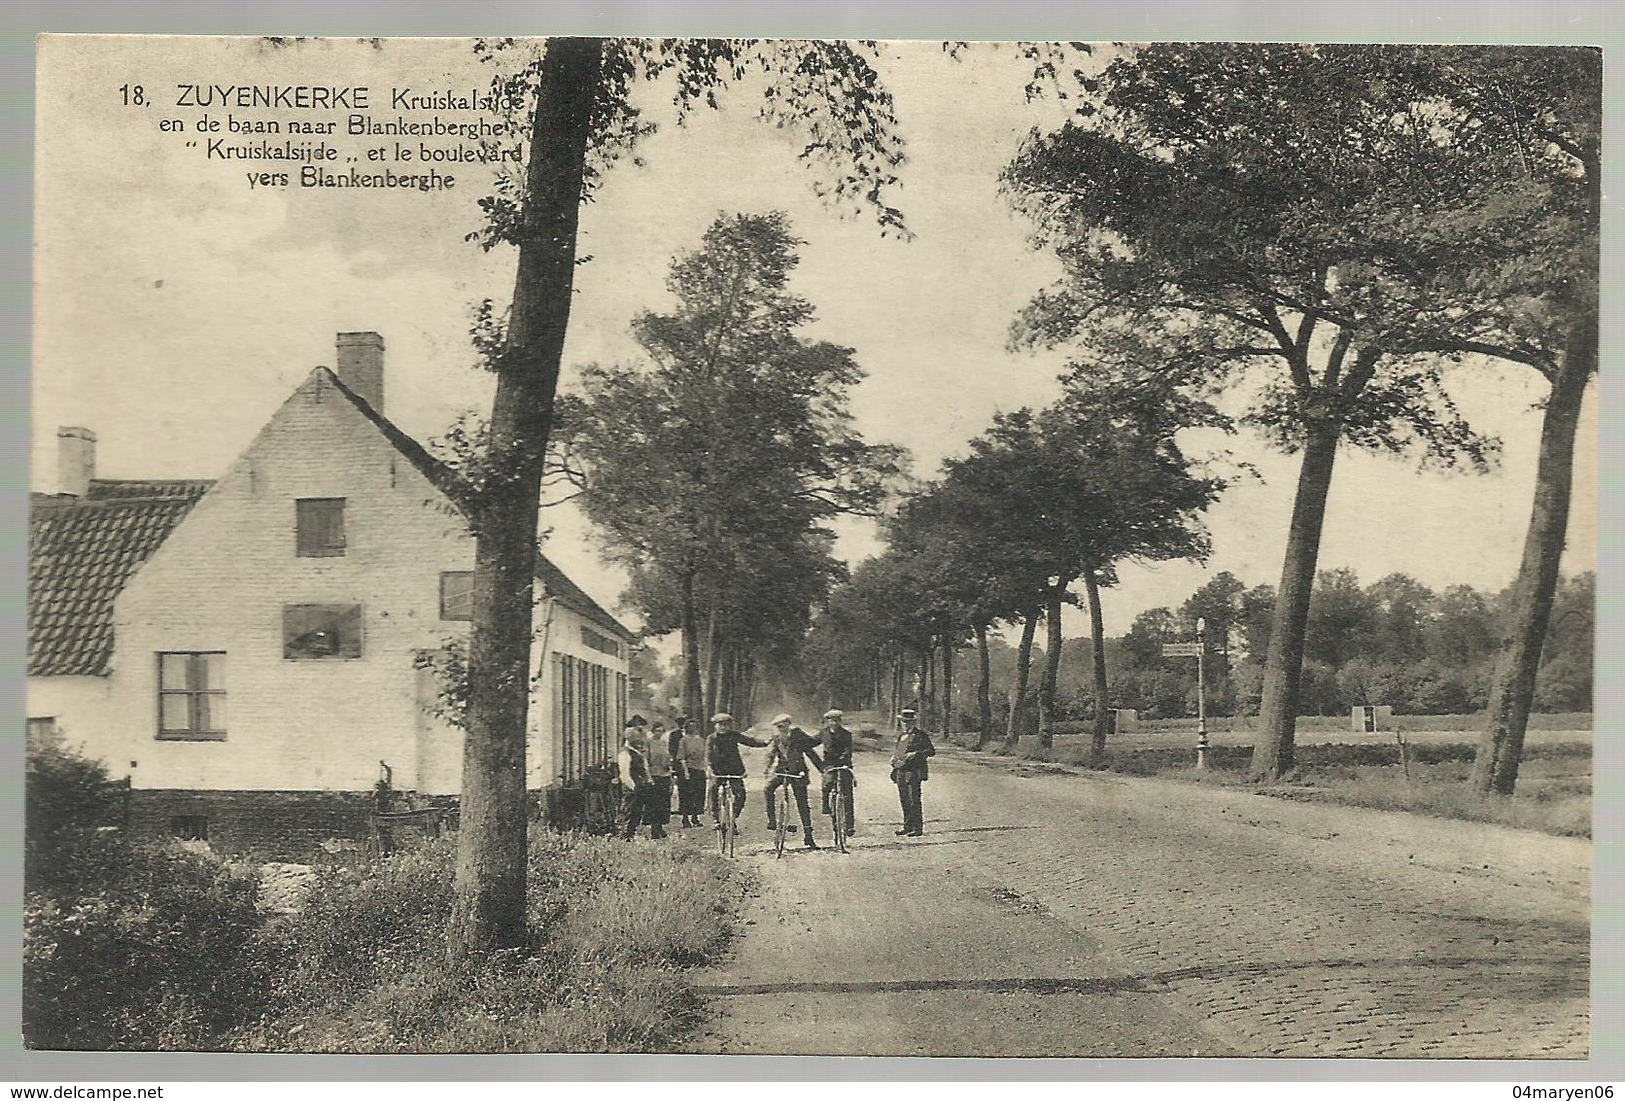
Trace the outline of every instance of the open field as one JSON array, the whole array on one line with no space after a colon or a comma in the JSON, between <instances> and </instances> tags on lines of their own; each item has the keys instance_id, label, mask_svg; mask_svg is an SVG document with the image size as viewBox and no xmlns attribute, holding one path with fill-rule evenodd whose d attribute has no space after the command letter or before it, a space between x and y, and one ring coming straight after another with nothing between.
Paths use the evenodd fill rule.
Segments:
<instances>
[{"instance_id":1,"label":"open field","mask_svg":"<svg viewBox=\"0 0 1625 1101\"><path fill-rule=\"evenodd\" d=\"M1517 791L1511 798L1479 796L1467 788L1478 736L1472 716L1398 717L1399 730L1370 733L1349 730L1347 719L1300 720L1294 772L1277 784L1256 786L1260 793L1290 799L1338 803L1486 822L1568 836L1590 836L1592 813L1592 742L1591 715L1536 716L1527 735ZM1208 770L1195 768L1196 725L1193 719L1143 725L1139 731L1111 736L1102 769L1128 775L1153 776L1217 786L1254 786L1247 775L1253 734L1247 729L1209 723ZM1019 756L1082 768L1088 764L1089 735L1061 732L1046 752L1035 738L1021 738ZM951 740L958 745L974 745L974 734L954 734ZM1433 729L1403 729L1414 721L1427 724Z\"/></svg>"}]
</instances>

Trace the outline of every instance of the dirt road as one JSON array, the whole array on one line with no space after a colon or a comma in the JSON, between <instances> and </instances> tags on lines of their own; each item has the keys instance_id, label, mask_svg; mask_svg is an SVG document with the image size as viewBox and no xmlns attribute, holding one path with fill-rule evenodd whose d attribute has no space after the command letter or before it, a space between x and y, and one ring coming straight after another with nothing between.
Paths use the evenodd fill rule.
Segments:
<instances>
[{"instance_id":1,"label":"dirt road","mask_svg":"<svg viewBox=\"0 0 1625 1101\"><path fill-rule=\"evenodd\" d=\"M929 1055L1402 1057L1406 1058L1585 1058L1589 1047L1590 843L1476 824L1286 801L1251 794L985 758L944 749L925 788L926 836L897 838L898 804L881 755L859 755L859 835L850 854L794 851L775 860L757 791L752 789L739 856L755 866L763 885L733 960L698 977L717 1015L689 1049L696 1052Z\"/></svg>"}]
</instances>

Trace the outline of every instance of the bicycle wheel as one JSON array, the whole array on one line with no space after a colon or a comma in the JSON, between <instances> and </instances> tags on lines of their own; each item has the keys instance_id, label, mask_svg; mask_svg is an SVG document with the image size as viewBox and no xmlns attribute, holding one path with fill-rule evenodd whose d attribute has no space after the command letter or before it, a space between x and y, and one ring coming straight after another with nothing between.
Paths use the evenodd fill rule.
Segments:
<instances>
[{"instance_id":1,"label":"bicycle wheel","mask_svg":"<svg viewBox=\"0 0 1625 1101\"><path fill-rule=\"evenodd\" d=\"M786 845L786 840L788 829L788 816L790 812L789 784L786 782L780 786L778 797L778 812L775 837L775 845L776 857L782 859Z\"/></svg>"},{"instance_id":2,"label":"bicycle wheel","mask_svg":"<svg viewBox=\"0 0 1625 1101\"><path fill-rule=\"evenodd\" d=\"M725 782L720 785L716 798L717 818L717 835L720 854L725 857L732 857L732 817L733 795L730 785Z\"/></svg>"},{"instance_id":3,"label":"bicycle wheel","mask_svg":"<svg viewBox=\"0 0 1625 1101\"><path fill-rule=\"evenodd\" d=\"M838 776L831 795L832 827L836 850L843 853L848 852L846 826L846 797Z\"/></svg>"},{"instance_id":4,"label":"bicycle wheel","mask_svg":"<svg viewBox=\"0 0 1625 1101\"><path fill-rule=\"evenodd\" d=\"M730 785L728 801L728 815L725 821L724 834L726 838L726 848L728 859L734 859L736 855L737 833L737 819L738 811L735 800L735 794Z\"/></svg>"}]
</instances>

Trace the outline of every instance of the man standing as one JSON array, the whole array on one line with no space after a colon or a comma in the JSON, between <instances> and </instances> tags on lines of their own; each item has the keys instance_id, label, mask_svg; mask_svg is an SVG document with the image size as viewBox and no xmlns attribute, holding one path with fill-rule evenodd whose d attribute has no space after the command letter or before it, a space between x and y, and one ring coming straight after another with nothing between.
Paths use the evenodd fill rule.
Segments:
<instances>
[{"instance_id":1,"label":"man standing","mask_svg":"<svg viewBox=\"0 0 1625 1101\"><path fill-rule=\"evenodd\" d=\"M808 796L809 780L806 763L809 759L822 772L825 766L816 751L817 741L794 725L790 714L780 714L772 721L777 733L770 739L767 766L768 782L764 791L769 831L777 830L775 794L782 785L789 784L794 795L803 827L804 849L819 849L813 837Z\"/></svg>"},{"instance_id":2,"label":"man standing","mask_svg":"<svg viewBox=\"0 0 1625 1101\"><path fill-rule=\"evenodd\" d=\"M706 758L707 770L711 778L708 791L708 807L718 830L730 824L734 831L738 831L737 821L745 802L746 794L743 781L744 767L739 749L742 744L764 749L767 743L733 730L733 717L726 713L717 713L712 720L714 729L706 744ZM733 793L734 803L734 823L726 824L721 821L717 791L722 783L728 783Z\"/></svg>"},{"instance_id":3,"label":"man standing","mask_svg":"<svg viewBox=\"0 0 1625 1101\"><path fill-rule=\"evenodd\" d=\"M852 771L853 755L853 734L842 725L844 713L837 709L831 709L823 715L824 725L817 740L823 752L824 767L822 791L822 808L825 815L830 815L832 793L838 783L844 798L846 835L855 835L855 812L853 798L854 775Z\"/></svg>"},{"instance_id":4,"label":"man standing","mask_svg":"<svg viewBox=\"0 0 1625 1101\"><path fill-rule=\"evenodd\" d=\"M652 785L647 759L642 726L629 724L624 730L622 745L617 755L617 769L622 790L621 813L624 823L623 837L630 841L645 820L646 807ZM660 828L652 825L652 831Z\"/></svg>"},{"instance_id":5,"label":"man standing","mask_svg":"<svg viewBox=\"0 0 1625 1101\"><path fill-rule=\"evenodd\" d=\"M903 826L895 832L901 836L921 836L923 832L922 784L928 779L928 759L936 752L927 732L918 729L916 710L906 707L901 713L902 729L898 735L891 761L891 775L893 782L897 784L903 816Z\"/></svg>"}]
</instances>

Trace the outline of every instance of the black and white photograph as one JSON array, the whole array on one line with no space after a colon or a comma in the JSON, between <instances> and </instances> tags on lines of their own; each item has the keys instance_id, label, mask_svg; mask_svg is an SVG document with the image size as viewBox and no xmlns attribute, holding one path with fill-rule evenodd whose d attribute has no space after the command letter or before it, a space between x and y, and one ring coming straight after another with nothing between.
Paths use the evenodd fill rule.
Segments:
<instances>
[{"instance_id":1,"label":"black and white photograph","mask_svg":"<svg viewBox=\"0 0 1625 1101\"><path fill-rule=\"evenodd\" d=\"M1603 49L1582 45L643 38L375 38L43 34L36 47L21 994L22 1044L33 1051L393 1055L586 1054L1487 1062L1584 1067L1607 1039L1593 1031L1593 676L1597 605Z\"/></svg>"}]
</instances>

